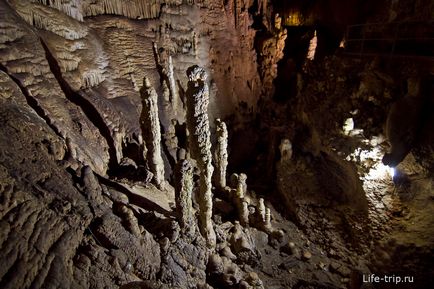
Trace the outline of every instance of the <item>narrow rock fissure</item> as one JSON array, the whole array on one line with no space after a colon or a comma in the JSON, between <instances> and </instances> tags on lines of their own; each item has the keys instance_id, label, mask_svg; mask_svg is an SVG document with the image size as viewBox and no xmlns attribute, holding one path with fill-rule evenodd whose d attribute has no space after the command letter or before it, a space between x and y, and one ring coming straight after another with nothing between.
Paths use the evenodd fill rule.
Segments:
<instances>
[{"instance_id":1,"label":"narrow rock fissure","mask_svg":"<svg viewBox=\"0 0 434 289\"><path fill-rule=\"evenodd\" d=\"M107 126L104 120L96 108L92 104L91 102L77 92L74 91L63 77L58 63L54 56L51 53L49 49L42 39L40 39L42 45L44 49L46 54L46 58L49 64L51 72L52 72L59 84L64 94L68 100L79 107L83 112L87 118L98 130L100 134L106 141L108 145L109 149L109 169L113 169L117 164L116 148L110 130Z\"/></svg>"},{"instance_id":2,"label":"narrow rock fissure","mask_svg":"<svg viewBox=\"0 0 434 289\"><path fill-rule=\"evenodd\" d=\"M42 107L38 104L38 102L35 98L31 96L26 87L25 87L21 84L20 80L13 76L14 75L9 74L7 68L1 64L0 65L0 70L7 74L16 84L19 88L24 96L25 96L27 104L35 111L37 115L43 119L47 124L57 135L63 139L63 137L59 131L51 122L51 121L44 111Z\"/></svg>"}]
</instances>

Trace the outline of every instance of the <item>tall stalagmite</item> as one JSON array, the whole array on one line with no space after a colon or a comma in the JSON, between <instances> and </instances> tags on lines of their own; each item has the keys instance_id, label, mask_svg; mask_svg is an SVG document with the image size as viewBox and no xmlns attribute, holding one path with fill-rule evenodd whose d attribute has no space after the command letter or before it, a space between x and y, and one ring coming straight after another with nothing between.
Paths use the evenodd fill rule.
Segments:
<instances>
[{"instance_id":1,"label":"tall stalagmite","mask_svg":"<svg viewBox=\"0 0 434 289\"><path fill-rule=\"evenodd\" d=\"M179 97L178 94L174 72L173 61L171 56L169 56L168 63L168 75L167 75L169 82L169 87L171 96L171 100L173 108L176 110L177 106L177 102Z\"/></svg>"},{"instance_id":2,"label":"tall stalagmite","mask_svg":"<svg viewBox=\"0 0 434 289\"><path fill-rule=\"evenodd\" d=\"M180 160L176 167L175 176L175 193L176 209L178 217L180 224L181 230L185 235L190 236L194 236L195 228L193 218L192 196L193 186L193 168L188 160Z\"/></svg>"},{"instance_id":3,"label":"tall stalagmite","mask_svg":"<svg viewBox=\"0 0 434 289\"><path fill-rule=\"evenodd\" d=\"M216 167L215 180L216 186L221 189L224 189L226 186L226 171L228 163L228 155L227 151L228 141L228 133L227 128L225 123L219 119L216 119L217 144L214 157Z\"/></svg>"},{"instance_id":4,"label":"tall stalagmite","mask_svg":"<svg viewBox=\"0 0 434 289\"><path fill-rule=\"evenodd\" d=\"M187 99L187 125L189 132L189 140L191 155L197 162L200 172L200 190L199 205L200 209L199 220L199 225L201 232L206 239L209 247L214 249L216 242L216 236L211 222L212 212L212 186L211 182L213 172L210 135L209 122L207 112L209 101L209 89L206 83L207 75L204 69L197 66L191 66L187 71L187 75L189 79L186 95Z\"/></svg>"},{"instance_id":5,"label":"tall stalagmite","mask_svg":"<svg viewBox=\"0 0 434 289\"><path fill-rule=\"evenodd\" d=\"M140 91L142 102L141 126L144 140L147 146L147 156L145 156L148 161L149 166L154 176L155 183L160 189L164 187L164 163L161 154L161 135L157 101L158 97L148 78L145 77L143 81L143 86Z\"/></svg>"},{"instance_id":6,"label":"tall stalagmite","mask_svg":"<svg viewBox=\"0 0 434 289\"><path fill-rule=\"evenodd\" d=\"M242 225L245 226L249 223L249 217L248 204L246 199L245 198L247 191L247 186L246 182L247 178L247 175L243 173L240 173L236 179L236 186L234 200L237 208L241 226Z\"/></svg>"}]
</instances>

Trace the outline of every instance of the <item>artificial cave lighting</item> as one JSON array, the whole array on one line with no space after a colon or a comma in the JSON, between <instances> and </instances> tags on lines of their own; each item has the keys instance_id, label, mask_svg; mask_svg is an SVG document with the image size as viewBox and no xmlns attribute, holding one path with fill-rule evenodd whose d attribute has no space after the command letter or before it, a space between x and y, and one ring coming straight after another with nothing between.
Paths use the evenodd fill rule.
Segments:
<instances>
[{"instance_id":1,"label":"artificial cave lighting","mask_svg":"<svg viewBox=\"0 0 434 289\"><path fill-rule=\"evenodd\" d=\"M388 170L389 174L391 177L392 179L395 175L395 168L391 167L388 167Z\"/></svg>"},{"instance_id":2,"label":"artificial cave lighting","mask_svg":"<svg viewBox=\"0 0 434 289\"><path fill-rule=\"evenodd\" d=\"M371 150L360 148L356 148L346 159L349 161L357 161L361 163L368 171L362 176L362 180L366 181L385 180L392 180L395 173L395 169L391 167L387 166L382 163L382 158L384 153L380 146L374 146ZM369 141L370 144L376 142L375 139Z\"/></svg>"},{"instance_id":3,"label":"artificial cave lighting","mask_svg":"<svg viewBox=\"0 0 434 289\"><path fill-rule=\"evenodd\" d=\"M393 178L395 171L395 169L387 166L383 164L380 159L380 162L378 162L370 169L368 173L365 177L364 179L366 180L391 179Z\"/></svg>"},{"instance_id":4,"label":"artificial cave lighting","mask_svg":"<svg viewBox=\"0 0 434 289\"><path fill-rule=\"evenodd\" d=\"M286 17L284 18L285 20L285 25L288 26L299 26L301 23L301 15L299 12L295 11L290 11Z\"/></svg>"}]
</instances>

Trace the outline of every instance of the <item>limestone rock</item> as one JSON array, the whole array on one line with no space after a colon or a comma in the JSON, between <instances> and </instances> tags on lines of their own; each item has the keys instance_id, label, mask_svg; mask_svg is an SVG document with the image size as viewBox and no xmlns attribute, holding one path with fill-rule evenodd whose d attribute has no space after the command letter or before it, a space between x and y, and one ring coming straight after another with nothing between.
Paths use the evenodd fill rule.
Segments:
<instances>
[{"instance_id":1,"label":"limestone rock","mask_svg":"<svg viewBox=\"0 0 434 289\"><path fill-rule=\"evenodd\" d=\"M161 144L160 121L158 114L158 97L155 91L151 85L149 79L144 78L143 82L143 86L140 92L142 99L142 103L143 109L141 117L143 135L148 147L147 150L147 158L151 171L154 175L154 181L159 188L163 188L165 180L164 173L164 165L162 157Z\"/></svg>"},{"instance_id":2,"label":"limestone rock","mask_svg":"<svg viewBox=\"0 0 434 289\"><path fill-rule=\"evenodd\" d=\"M209 92L207 82L206 84L207 75L204 69L197 66L192 66L186 71L189 79L187 93L187 127L189 131L189 140L192 159L196 159L200 172L199 224L201 232L205 237L210 247L215 247L216 237L211 221L212 213L212 175L214 169L212 165L210 131L207 111L209 102Z\"/></svg>"},{"instance_id":3,"label":"limestone rock","mask_svg":"<svg viewBox=\"0 0 434 289\"><path fill-rule=\"evenodd\" d=\"M181 160L177 165L175 172L175 183L176 181L175 190L176 208L182 232L183 232L189 236L193 236L195 231L195 223L192 202L193 180L193 169L189 161L185 160Z\"/></svg>"},{"instance_id":4,"label":"limestone rock","mask_svg":"<svg viewBox=\"0 0 434 289\"><path fill-rule=\"evenodd\" d=\"M217 143L214 155L214 160L216 165L215 176L215 183L218 188L223 189L226 187L226 171L228 163L228 154L227 150L228 144L228 133L227 128L225 123L218 118L216 121L216 127Z\"/></svg>"}]
</instances>

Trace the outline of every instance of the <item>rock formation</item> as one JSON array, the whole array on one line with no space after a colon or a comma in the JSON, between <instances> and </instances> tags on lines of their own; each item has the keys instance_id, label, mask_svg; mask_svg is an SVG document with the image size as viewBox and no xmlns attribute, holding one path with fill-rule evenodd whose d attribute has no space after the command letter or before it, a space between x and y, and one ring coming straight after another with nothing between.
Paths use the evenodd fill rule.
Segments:
<instances>
[{"instance_id":1,"label":"rock formation","mask_svg":"<svg viewBox=\"0 0 434 289\"><path fill-rule=\"evenodd\" d=\"M177 0L0 0L0 252L0 289L57 288L61 289L174 288L178 289L281 288L359 288L369 285L361 278L371 274L412 278L411 282L394 285L400 288L431 288L434 238L433 208L434 141L432 43L430 39L434 2L427 0L376 1ZM306 56L315 30L318 41L313 61L306 61ZM383 162L396 167L399 174L392 178ZM379 40L366 41L360 51L360 35ZM346 119L353 120L345 134L341 131ZM226 179L226 171L246 172ZM215 127L208 120L217 120L215 138L210 136ZM397 39L390 54L391 42L381 39ZM357 19L362 25L346 27ZM392 149L387 152L385 133ZM345 47L338 47L344 37Z\"/></svg>"},{"instance_id":2,"label":"rock formation","mask_svg":"<svg viewBox=\"0 0 434 289\"><path fill-rule=\"evenodd\" d=\"M385 132L391 146L390 152L386 153L383 159L383 163L391 167L395 167L404 160L404 159L410 151L416 144L418 138L423 130L422 126L424 125L423 118L423 107L426 103L425 96L420 94L420 80L412 78L407 80L407 89L408 93L392 105L388 114L386 123ZM401 116L405 113L406 114L405 121Z\"/></svg>"},{"instance_id":3,"label":"rock formation","mask_svg":"<svg viewBox=\"0 0 434 289\"><path fill-rule=\"evenodd\" d=\"M263 230L268 233L272 233L271 220L271 213L270 208L265 207L264 199L260 198L258 201L257 211L259 228Z\"/></svg>"},{"instance_id":4,"label":"rock formation","mask_svg":"<svg viewBox=\"0 0 434 289\"><path fill-rule=\"evenodd\" d=\"M177 110L178 112L178 107L179 97L177 89L174 73L173 61L172 56L169 56L168 63L168 70L167 74L169 85L170 92L172 105L176 112Z\"/></svg>"},{"instance_id":5,"label":"rock formation","mask_svg":"<svg viewBox=\"0 0 434 289\"><path fill-rule=\"evenodd\" d=\"M288 161L291 159L292 155L292 145L289 139L282 139L280 146L279 144L280 157L282 162Z\"/></svg>"},{"instance_id":6,"label":"rock formation","mask_svg":"<svg viewBox=\"0 0 434 289\"><path fill-rule=\"evenodd\" d=\"M181 232L185 234L190 237L194 235L195 231L195 223L192 203L193 181L193 168L188 160L180 160L177 165L175 172L175 191L176 209L181 229Z\"/></svg>"},{"instance_id":7,"label":"rock formation","mask_svg":"<svg viewBox=\"0 0 434 289\"><path fill-rule=\"evenodd\" d=\"M245 226L249 224L249 215L248 204L246 198L247 187L246 182L247 178L246 174L242 173L236 176L236 188L234 191L234 197L233 195L235 205L236 205L238 212L239 220L241 225Z\"/></svg>"},{"instance_id":8,"label":"rock formation","mask_svg":"<svg viewBox=\"0 0 434 289\"><path fill-rule=\"evenodd\" d=\"M148 78L144 78L143 82L143 86L140 92L142 100L142 112L141 117L142 129L145 143L147 144L147 154L146 159L148 160L151 171L154 175L154 181L159 188L164 188L164 166L161 149L161 143L160 120L158 116L158 97Z\"/></svg>"},{"instance_id":9,"label":"rock formation","mask_svg":"<svg viewBox=\"0 0 434 289\"><path fill-rule=\"evenodd\" d=\"M207 82L207 75L204 69L197 66L192 66L186 71L189 79L188 88L186 92L187 102L187 126L189 133L190 154L192 158L196 160L200 173L199 220L199 224L201 232L206 239L210 248L215 247L215 234L211 220L213 204L212 197L212 177L213 171L211 151L210 129L207 112L209 101L209 92Z\"/></svg>"},{"instance_id":10,"label":"rock formation","mask_svg":"<svg viewBox=\"0 0 434 289\"><path fill-rule=\"evenodd\" d=\"M215 174L215 183L217 187L221 190L226 187L226 173L228 162L228 154L227 150L228 144L228 133L227 128L225 123L219 119L216 119L216 130L217 142L214 155L215 167L216 165Z\"/></svg>"}]
</instances>

